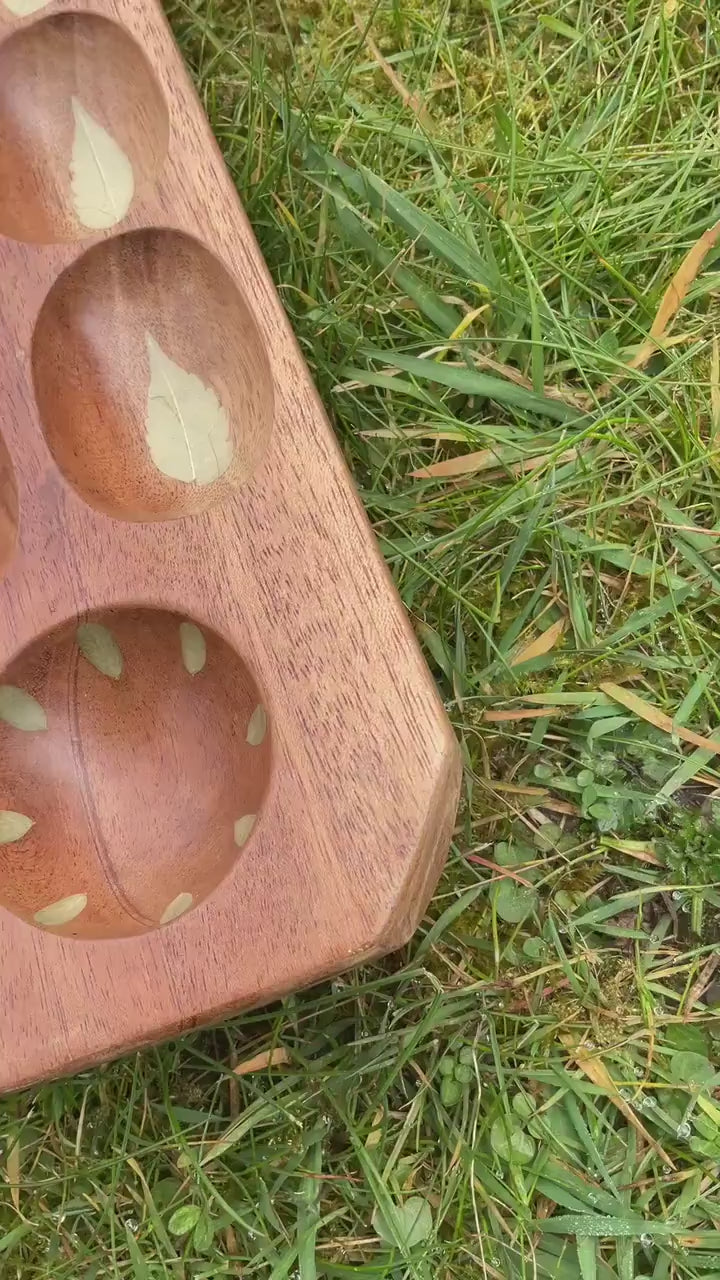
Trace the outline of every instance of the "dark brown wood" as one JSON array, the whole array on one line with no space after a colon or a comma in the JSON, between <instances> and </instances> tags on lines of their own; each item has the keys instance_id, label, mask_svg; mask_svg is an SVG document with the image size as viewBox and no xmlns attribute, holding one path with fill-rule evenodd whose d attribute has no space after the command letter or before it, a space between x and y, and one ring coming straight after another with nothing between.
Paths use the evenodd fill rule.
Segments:
<instances>
[{"instance_id":1,"label":"dark brown wood","mask_svg":"<svg viewBox=\"0 0 720 1280\"><path fill-rule=\"evenodd\" d=\"M258 249L156 0L77 0L72 15L37 0L0 0L0 429L0 931L0 1089L7 1090L89 1064L285 993L402 944L418 924L444 859L458 801L459 763L455 740Z\"/></svg>"}]
</instances>

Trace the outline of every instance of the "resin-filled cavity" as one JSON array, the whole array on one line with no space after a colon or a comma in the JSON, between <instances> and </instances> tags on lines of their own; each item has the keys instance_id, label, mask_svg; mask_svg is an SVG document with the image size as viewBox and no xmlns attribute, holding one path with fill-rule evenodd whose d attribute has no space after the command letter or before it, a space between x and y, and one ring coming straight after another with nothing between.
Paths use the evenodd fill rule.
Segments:
<instances>
[{"instance_id":1,"label":"resin-filled cavity","mask_svg":"<svg viewBox=\"0 0 720 1280\"><path fill-rule=\"evenodd\" d=\"M145 229L100 242L60 275L41 310L33 340L33 374L41 421L51 451L66 479L90 505L107 514L130 520L153 520L201 514L223 500L252 475L268 445L273 415L273 390L269 364L258 328L242 295L223 265L196 240L170 229Z\"/></svg>"},{"instance_id":2,"label":"resin-filled cavity","mask_svg":"<svg viewBox=\"0 0 720 1280\"><path fill-rule=\"evenodd\" d=\"M62 13L43 18L12 33L0 45L0 233L23 242L46 243L81 240L119 225L158 176L164 164L168 145L168 113L162 91L142 50L122 27L93 13Z\"/></svg>"},{"instance_id":3,"label":"resin-filled cavity","mask_svg":"<svg viewBox=\"0 0 720 1280\"><path fill-rule=\"evenodd\" d=\"M172 612L136 608L107 610L72 620L34 642L7 667L0 680L0 904L32 925L70 937L93 939L131 936L174 923L214 891L243 854L258 825L271 773L271 732L260 690L244 660L212 630Z\"/></svg>"}]
</instances>

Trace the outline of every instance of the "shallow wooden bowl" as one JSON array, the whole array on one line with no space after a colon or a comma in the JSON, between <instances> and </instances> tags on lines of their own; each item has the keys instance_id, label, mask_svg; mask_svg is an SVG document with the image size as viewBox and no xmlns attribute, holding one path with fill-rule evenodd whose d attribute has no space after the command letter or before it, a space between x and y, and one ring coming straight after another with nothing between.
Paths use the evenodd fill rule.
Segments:
<instances>
[{"instance_id":1,"label":"shallow wooden bowl","mask_svg":"<svg viewBox=\"0 0 720 1280\"><path fill-rule=\"evenodd\" d=\"M5 671L0 692L0 714L14 732L5 732L0 743L0 788L9 808L0 822L3 857L0 903L24 920L75 938L124 938L168 924L205 899L222 882L253 832L267 792L271 767L270 734L262 696L244 663L224 640L180 616L161 610L108 610L79 624L67 623L32 643Z\"/></svg>"}]
</instances>

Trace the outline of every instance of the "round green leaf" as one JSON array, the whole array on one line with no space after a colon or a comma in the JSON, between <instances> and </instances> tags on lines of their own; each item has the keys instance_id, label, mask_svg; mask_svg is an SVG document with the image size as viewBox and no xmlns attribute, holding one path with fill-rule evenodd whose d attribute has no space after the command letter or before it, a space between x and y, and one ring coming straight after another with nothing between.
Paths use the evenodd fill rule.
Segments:
<instances>
[{"instance_id":1,"label":"round green leaf","mask_svg":"<svg viewBox=\"0 0 720 1280\"><path fill-rule=\"evenodd\" d=\"M490 1137L491 1146L496 1155L506 1163L520 1165L527 1163L533 1159L535 1152L535 1142L525 1131L512 1125L503 1117L498 1117L492 1127Z\"/></svg>"},{"instance_id":2,"label":"round green leaf","mask_svg":"<svg viewBox=\"0 0 720 1280\"><path fill-rule=\"evenodd\" d=\"M171 1234L178 1236L187 1234L196 1227L202 1216L202 1210L200 1206L194 1205L185 1205L177 1209L172 1215L168 1224L168 1229Z\"/></svg>"},{"instance_id":3,"label":"round green leaf","mask_svg":"<svg viewBox=\"0 0 720 1280\"><path fill-rule=\"evenodd\" d=\"M513 924L521 922L531 914L537 905L538 895L534 889L523 886L508 878L495 885L492 892L492 900L499 917L507 923Z\"/></svg>"},{"instance_id":4,"label":"round green leaf","mask_svg":"<svg viewBox=\"0 0 720 1280\"><path fill-rule=\"evenodd\" d=\"M424 1197L415 1194L399 1205L393 1207L392 1214L393 1218L392 1227L378 1205L373 1214L372 1223L377 1235L388 1244L395 1247L399 1244L405 1249L410 1249L426 1241L433 1233L433 1219L431 1206Z\"/></svg>"},{"instance_id":5,"label":"round green leaf","mask_svg":"<svg viewBox=\"0 0 720 1280\"><path fill-rule=\"evenodd\" d=\"M555 848L558 840L562 835L562 830L558 824L553 822L548 822L539 827L534 834L534 841L537 848L543 851L549 851Z\"/></svg>"},{"instance_id":6,"label":"round green leaf","mask_svg":"<svg viewBox=\"0 0 720 1280\"><path fill-rule=\"evenodd\" d=\"M715 1082L717 1074L711 1062L703 1055L690 1051L681 1051L674 1055L670 1063L670 1075L673 1081L679 1084L688 1086L695 1090L702 1090Z\"/></svg>"},{"instance_id":7,"label":"round green leaf","mask_svg":"<svg viewBox=\"0 0 720 1280\"><path fill-rule=\"evenodd\" d=\"M536 858L535 850L529 845L521 840L499 841L493 848L493 859L499 866L508 867L521 866L525 864L534 862Z\"/></svg>"},{"instance_id":8,"label":"round green leaf","mask_svg":"<svg viewBox=\"0 0 720 1280\"><path fill-rule=\"evenodd\" d=\"M528 959L538 962L544 958L547 952L547 948L545 942L539 937L533 936L525 940L522 947L523 953Z\"/></svg>"}]
</instances>

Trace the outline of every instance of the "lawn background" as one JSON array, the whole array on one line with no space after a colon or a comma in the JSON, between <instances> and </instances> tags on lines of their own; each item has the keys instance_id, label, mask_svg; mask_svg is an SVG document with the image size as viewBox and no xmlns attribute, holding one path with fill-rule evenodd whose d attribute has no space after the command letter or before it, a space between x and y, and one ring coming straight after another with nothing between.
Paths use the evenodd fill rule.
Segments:
<instances>
[{"instance_id":1,"label":"lawn background","mask_svg":"<svg viewBox=\"0 0 720 1280\"><path fill-rule=\"evenodd\" d=\"M719 7L699 0L383 0L379 3L170 0L167 11L462 744L466 785L449 863L426 921L407 952L209 1032L1 1102L0 1275L23 1280L186 1277L498 1277L618 1280L720 1277L717 916L720 849L714 822L718 696L720 477L719 252L710 248L656 354L631 370L675 270L720 214L718 163ZM260 1054L265 1065L240 1077L232 1069Z\"/></svg>"}]
</instances>

